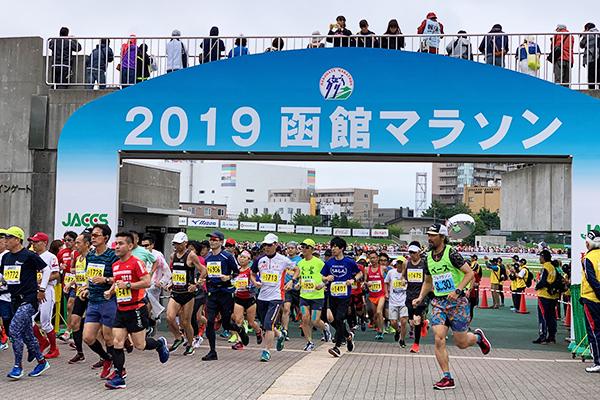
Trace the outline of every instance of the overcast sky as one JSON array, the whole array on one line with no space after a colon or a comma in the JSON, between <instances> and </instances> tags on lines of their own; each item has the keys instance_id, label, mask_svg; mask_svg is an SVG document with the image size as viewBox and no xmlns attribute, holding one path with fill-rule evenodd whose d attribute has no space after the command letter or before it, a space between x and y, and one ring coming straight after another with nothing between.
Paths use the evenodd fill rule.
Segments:
<instances>
[{"instance_id":1,"label":"overcast sky","mask_svg":"<svg viewBox=\"0 0 600 400\"><path fill-rule=\"evenodd\" d=\"M241 33L247 36L310 35L315 29L325 34L337 15L345 15L349 29L354 32L359 31L358 22L367 18L371 30L378 34L384 32L390 19L397 19L403 33L413 35L428 12L434 11L448 34L462 29L474 34L488 32L494 24L500 23L507 33L546 33L554 31L558 23L566 24L571 32L581 32L586 22L600 23L600 0L547 0L543 2L528 0L506 0L499 2L476 0L385 1L379 0L347 0L339 2L307 0L292 2L273 0L164 1L150 0L141 1L105 0L100 1L78 0L27 0L5 2L0 17L0 36L39 36L46 38L58 35L59 27L68 26L73 35L83 37L117 37L135 34L139 37L169 36L173 29L179 29L183 36L206 36L212 26L218 26L222 36L235 36ZM299 165L317 168L317 186L321 188L334 187L358 187L379 189L380 195L375 199L381 207L414 206L415 176L416 171L429 172L428 180L431 184L431 164L374 164L352 163L344 164L342 175L339 166L325 163L295 163Z\"/></svg>"}]
</instances>

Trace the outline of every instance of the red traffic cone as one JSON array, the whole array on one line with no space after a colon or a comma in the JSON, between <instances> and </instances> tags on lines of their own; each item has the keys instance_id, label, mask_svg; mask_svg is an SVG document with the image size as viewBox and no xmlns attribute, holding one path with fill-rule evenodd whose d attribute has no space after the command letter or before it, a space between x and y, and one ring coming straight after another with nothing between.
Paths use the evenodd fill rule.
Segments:
<instances>
[{"instance_id":1,"label":"red traffic cone","mask_svg":"<svg viewBox=\"0 0 600 400\"><path fill-rule=\"evenodd\" d=\"M481 309L486 309L490 308L488 304L487 294L488 288L482 288L481 291L481 304L477 307Z\"/></svg>"},{"instance_id":2,"label":"red traffic cone","mask_svg":"<svg viewBox=\"0 0 600 400\"><path fill-rule=\"evenodd\" d=\"M567 327L570 327L571 325L571 306L570 302L567 306L566 314L564 323L559 326Z\"/></svg>"},{"instance_id":3,"label":"red traffic cone","mask_svg":"<svg viewBox=\"0 0 600 400\"><path fill-rule=\"evenodd\" d=\"M519 312L518 310L517 313L522 314L531 314L527 310L525 298L525 292L522 292L521 295L521 299L519 308Z\"/></svg>"}]
</instances>

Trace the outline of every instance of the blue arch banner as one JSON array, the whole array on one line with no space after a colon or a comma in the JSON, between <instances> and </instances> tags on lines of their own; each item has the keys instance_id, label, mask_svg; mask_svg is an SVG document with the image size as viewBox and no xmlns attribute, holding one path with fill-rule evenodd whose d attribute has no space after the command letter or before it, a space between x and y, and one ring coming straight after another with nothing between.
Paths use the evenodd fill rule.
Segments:
<instances>
[{"instance_id":1,"label":"blue arch banner","mask_svg":"<svg viewBox=\"0 0 600 400\"><path fill-rule=\"evenodd\" d=\"M378 49L327 48L286 51L239 57L205 64L158 77L103 97L80 108L65 124L59 140L55 234L61 234L71 223L76 213L83 225L105 220L115 227L118 216L118 151L268 152L374 154L543 155L573 156L573 235L578 237L588 225L600 223L600 214L593 209L589 195L597 193L590 184L597 178L592 166L598 156L595 144L598 131L600 101L560 86L526 75L492 66L438 55ZM82 190L73 191L73 182ZM583 250L574 243L574 250Z\"/></svg>"}]
</instances>

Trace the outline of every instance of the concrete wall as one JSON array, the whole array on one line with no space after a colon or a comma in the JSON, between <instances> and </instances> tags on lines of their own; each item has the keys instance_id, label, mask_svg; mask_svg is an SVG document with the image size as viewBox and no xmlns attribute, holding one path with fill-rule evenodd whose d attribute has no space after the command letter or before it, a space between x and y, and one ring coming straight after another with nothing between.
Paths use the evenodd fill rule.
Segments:
<instances>
[{"instance_id":1,"label":"concrete wall","mask_svg":"<svg viewBox=\"0 0 600 400\"><path fill-rule=\"evenodd\" d=\"M501 208L501 230L506 231L571 232L571 186L572 168L570 164L541 164L504 173L502 177Z\"/></svg>"},{"instance_id":2,"label":"concrete wall","mask_svg":"<svg viewBox=\"0 0 600 400\"><path fill-rule=\"evenodd\" d=\"M475 236L475 246L505 246L506 244L506 237L504 236Z\"/></svg>"}]
</instances>

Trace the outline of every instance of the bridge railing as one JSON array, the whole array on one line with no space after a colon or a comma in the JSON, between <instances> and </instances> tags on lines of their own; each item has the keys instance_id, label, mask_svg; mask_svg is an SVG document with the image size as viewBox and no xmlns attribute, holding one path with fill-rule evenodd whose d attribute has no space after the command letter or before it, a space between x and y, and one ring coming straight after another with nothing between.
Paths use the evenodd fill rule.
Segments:
<instances>
[{"instance_id":1,"label":"bridge railing","mask_svg":"<svg viewBox=\"0 0 600 400\"><path fill-rule=\"evenodd\" d=\"M548 33L496 34L415 35L333 36L287 36L267 37L259 36L213 37L114 37L101 38L83 37L64 37L50 38L46 43L46 83L55 88L90 88L94 89L119 88L167 73L182 67L177 55L183 46L187 55L187 67L244 55L262 53L266 51L284 51L322 47L327 48L342 44L351 47L365 47L382 48L391 51L429 51L437 48L439 56L461 56L466 48L467 57L474 62L493 63L500 67L529 74L551 82L557 82L573 89L586 89L592 85L600 85L600 77L596 76L589 83L587 67L582 64L586 49L580 47L580 40L585 37L592 41L600 36L583 32L558 36L558 40L568 42L573 38L571 50L573 64L563 63L558 69L546 59L554 50L552 40L559 32ZM528 62L520 60L521 56L519 48L526 39L539 47L539 69L535 70L528 67ZM486 38L503 36L507 39L498 39L500 43L508 43L496 52L486 54L486 46L483 52L479 50L482 41L487 42ZM138 57L138 51L144 46L149 57ZM109 43L113 57L107 49L100 46L100 42ZM568 79L556 81L558 75L566 75ZM240 50L238 46L244 43L246 50ZM529 58L535 64L536 55ZM168 55L175 53L175 58Z\"/></svg>"}]
</instances>

